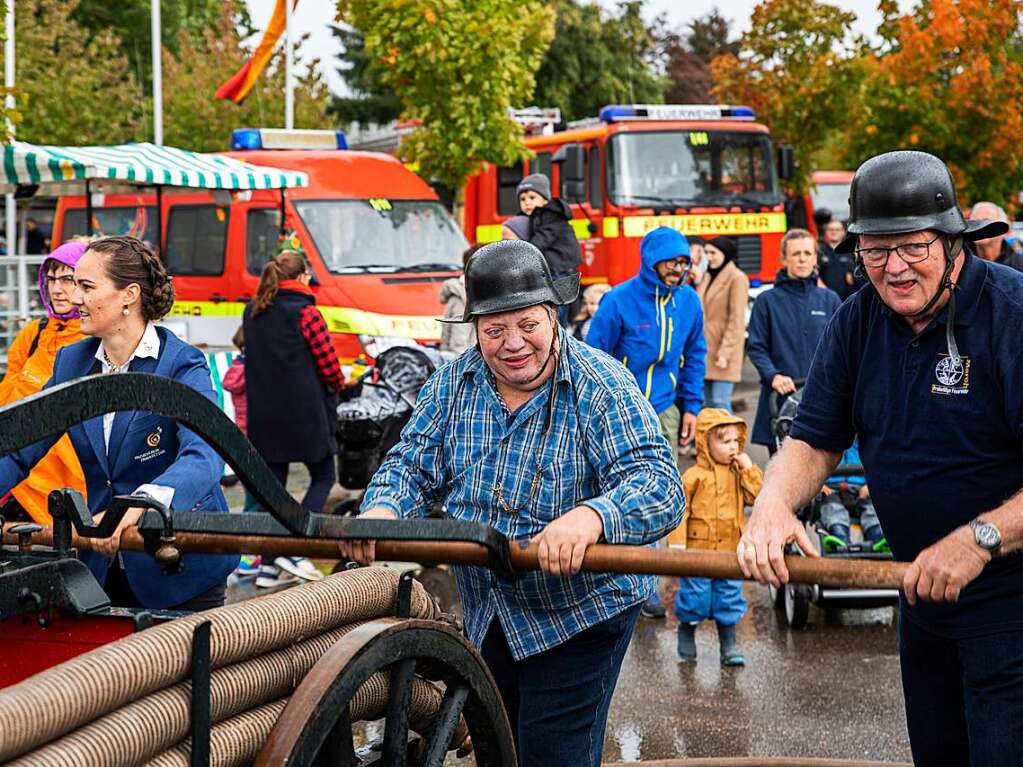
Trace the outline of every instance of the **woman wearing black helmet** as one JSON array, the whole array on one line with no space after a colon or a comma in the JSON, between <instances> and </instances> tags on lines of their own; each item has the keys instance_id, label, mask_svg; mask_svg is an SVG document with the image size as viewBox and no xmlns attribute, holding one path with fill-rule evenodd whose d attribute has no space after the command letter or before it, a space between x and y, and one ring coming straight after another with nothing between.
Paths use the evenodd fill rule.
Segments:
<instances>
[{"instance_id":1,"label":"woman wearing black helmet","mask_svg":"<svg viewBox=\"0 0 1023 767\"><path fill-rule=\"evenodd\" d=\"M792 512L811 498L856 434L875 506L896 558L910 563L903 585L900 656L910 738L915 765L1023 765L1023 557L1004 556L1023 547L1023 359L1023 274L974 256L972 242L1005 233L1005 222L963 219L950 173L941 160L927 153L903 151L876 156L860 166L852 183L849 234L837 249L852 253L871 285L847 300L829 324L817 351L791 435L772 463L737 552L743 571L775 585L788 579L781 550L791 540L812 556L813 548Z\"/></svg>"},{"instance_id":2,"label":"woman wearing black helmet","mask_svg":"<svg viewBox=\"0 0 1023 767\"><path fill-rule=\"evenodd\" d=\"M614 360L571 337L556 323L556 308L573 302L578 290L578 274L554 280L540 250L525 241L506 241L483 246L466 265L466 321L475 323L479 344L433 375L424 388L400 443L390 452L366 492L361 506L368 517L422 516L439 501L453 518L486 523L512 540L539 542L540 570L511 581L478 567L456 568L468 637L480 648L502 694L517 743L520 764L532 767L599 765L609 702L642 603L653 592L655 578L580 571L584 551L593 542L648 544L667 534L680 522L684 501L679 475L655 415L628 371ZM375 555L373 542L345 543L341 550L347 556L368 563Z\"/></svg>"}]
</instances>

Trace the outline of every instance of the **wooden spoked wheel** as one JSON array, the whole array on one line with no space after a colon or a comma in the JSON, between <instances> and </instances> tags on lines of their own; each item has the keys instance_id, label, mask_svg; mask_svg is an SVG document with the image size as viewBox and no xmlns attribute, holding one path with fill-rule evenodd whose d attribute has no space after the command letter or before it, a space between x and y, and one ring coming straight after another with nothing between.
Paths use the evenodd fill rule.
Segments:
<instances>
[{"instance_id":1,"label":"wooden spoked wheel","mask_svg":"<svg viewBox=\"0 0 1023 767\"><path fill-rule=\"evenodd\" d=\"M256 767L365 767L372 764L384 767L441 767L463 716L477 767L517 767L513 736L495 682L475 649L452 626L432 621L388 618L369 622L343 637L318 661L295 690L255 762ZM381 745L367 754L355 751L349 705L354 695L372 674L383 670L391 674ZM427 735L410 737L409 714L413 678L417 675L443 684L444 692L440 707Z\"/></svg>"}]
</instances>

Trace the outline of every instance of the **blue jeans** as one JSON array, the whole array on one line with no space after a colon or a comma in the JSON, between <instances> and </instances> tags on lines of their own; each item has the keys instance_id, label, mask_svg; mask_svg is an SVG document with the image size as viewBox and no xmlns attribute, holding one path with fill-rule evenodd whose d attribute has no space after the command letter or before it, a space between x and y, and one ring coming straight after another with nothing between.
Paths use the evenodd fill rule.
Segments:
<instances>
[{"instance_id":1,"label":"blue jeans","mask_svg":"<svg viewBox=\"0 0 1023 767\"><path fill-rule=\"evenodd\" d=\"M507 712L517 747L519 765L523 767L600 767L608 711L622 662L638 618L640 608L638 604L621 613L574 636L565 643L520 661L512 659L499 620L495 617L482 644L481 653L495 679Z\"/></svg>"},{"instance_id":2,"label":"blue jeans","mask_svg":"<svg viewBox=\"0 0 1023 767\"><path fill-rule=\"evenodd\" d=\"M732 414L731 399L735 384L729 381L723 381L705 380L704 391L704 406L711 408L721 408Z\"/></svg>"},{"instance_id":3,"label":"blue jeans","mask_svg":"<svg viewBox=\"0 0 1023 767\"><path fill-rule=\"evenodd\" d=\"M681 577L675 599L674 610L676 616L681 623L694 623L709 619L726 626L736 625L746 612L747 606L742 593L743 581L716 579Z\"/></svg>"},{"instance_id":4,"label":"blue jeans","mask_svg":"<svg viewBox=\"0 0 1023 767\"><path fill-rule=\"evenodd\" d=\"M997 634L956 640L938 637L913 623L903 612L899 626L901 671L911 749L915 767L1014 767L1023 764L1023 630L1016 629Z\"/></svg>"}]
</instances>

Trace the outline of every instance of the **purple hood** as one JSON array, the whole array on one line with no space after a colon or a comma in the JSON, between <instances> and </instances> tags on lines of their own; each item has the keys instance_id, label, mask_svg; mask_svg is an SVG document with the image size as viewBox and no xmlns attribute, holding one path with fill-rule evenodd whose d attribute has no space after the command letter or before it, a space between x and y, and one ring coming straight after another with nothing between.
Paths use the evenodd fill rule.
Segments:
<instances>
[{"instance_id":1,"label":"purple hood","mask_svg":"<svg viewBox=\"0 0 1023 767\"><path fill-rule=\"evenodd\" d=\"M51 318L62 320L75 319L79 317L78 309L73 309L65 314L59 314L55 312L50 300L46 284L46 274L50 260L54 260L69 267L74 269L77 263L88 248L88 243L76 242L67 242L55 249L43 262L40 266L38 282L38 287L41 300Z\"/></svg>"}]
</instances>

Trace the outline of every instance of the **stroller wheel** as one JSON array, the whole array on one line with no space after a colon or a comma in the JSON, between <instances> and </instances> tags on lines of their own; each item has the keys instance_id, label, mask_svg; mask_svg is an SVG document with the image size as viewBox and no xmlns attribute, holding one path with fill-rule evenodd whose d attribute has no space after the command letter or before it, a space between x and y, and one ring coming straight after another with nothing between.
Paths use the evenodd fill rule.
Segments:
<instances>
[{"instance_id":1,"label":"stroller wheel","mask_svg":"<svg viewBox=\"0 0 1023 767\"><path fill-rule=\"evenodd\" d=\"M778 610L784 610L784 592L783 588L778 588L772 585L768 584L770 599L772 607Z\"/></svg>"},{"instance_id":2,"label":"stroller wheel","mask_svg":"<svg viewBox=\"0 0 1023 767\"><path fill-rule=\"evenodd\" d=\"M800 629L806 626L808 621L811 591L809 587L803 584L796 584L790 583L785 585L783 589L784 609L786 621L791 628Z\"/></svg>"}]
</instances>

